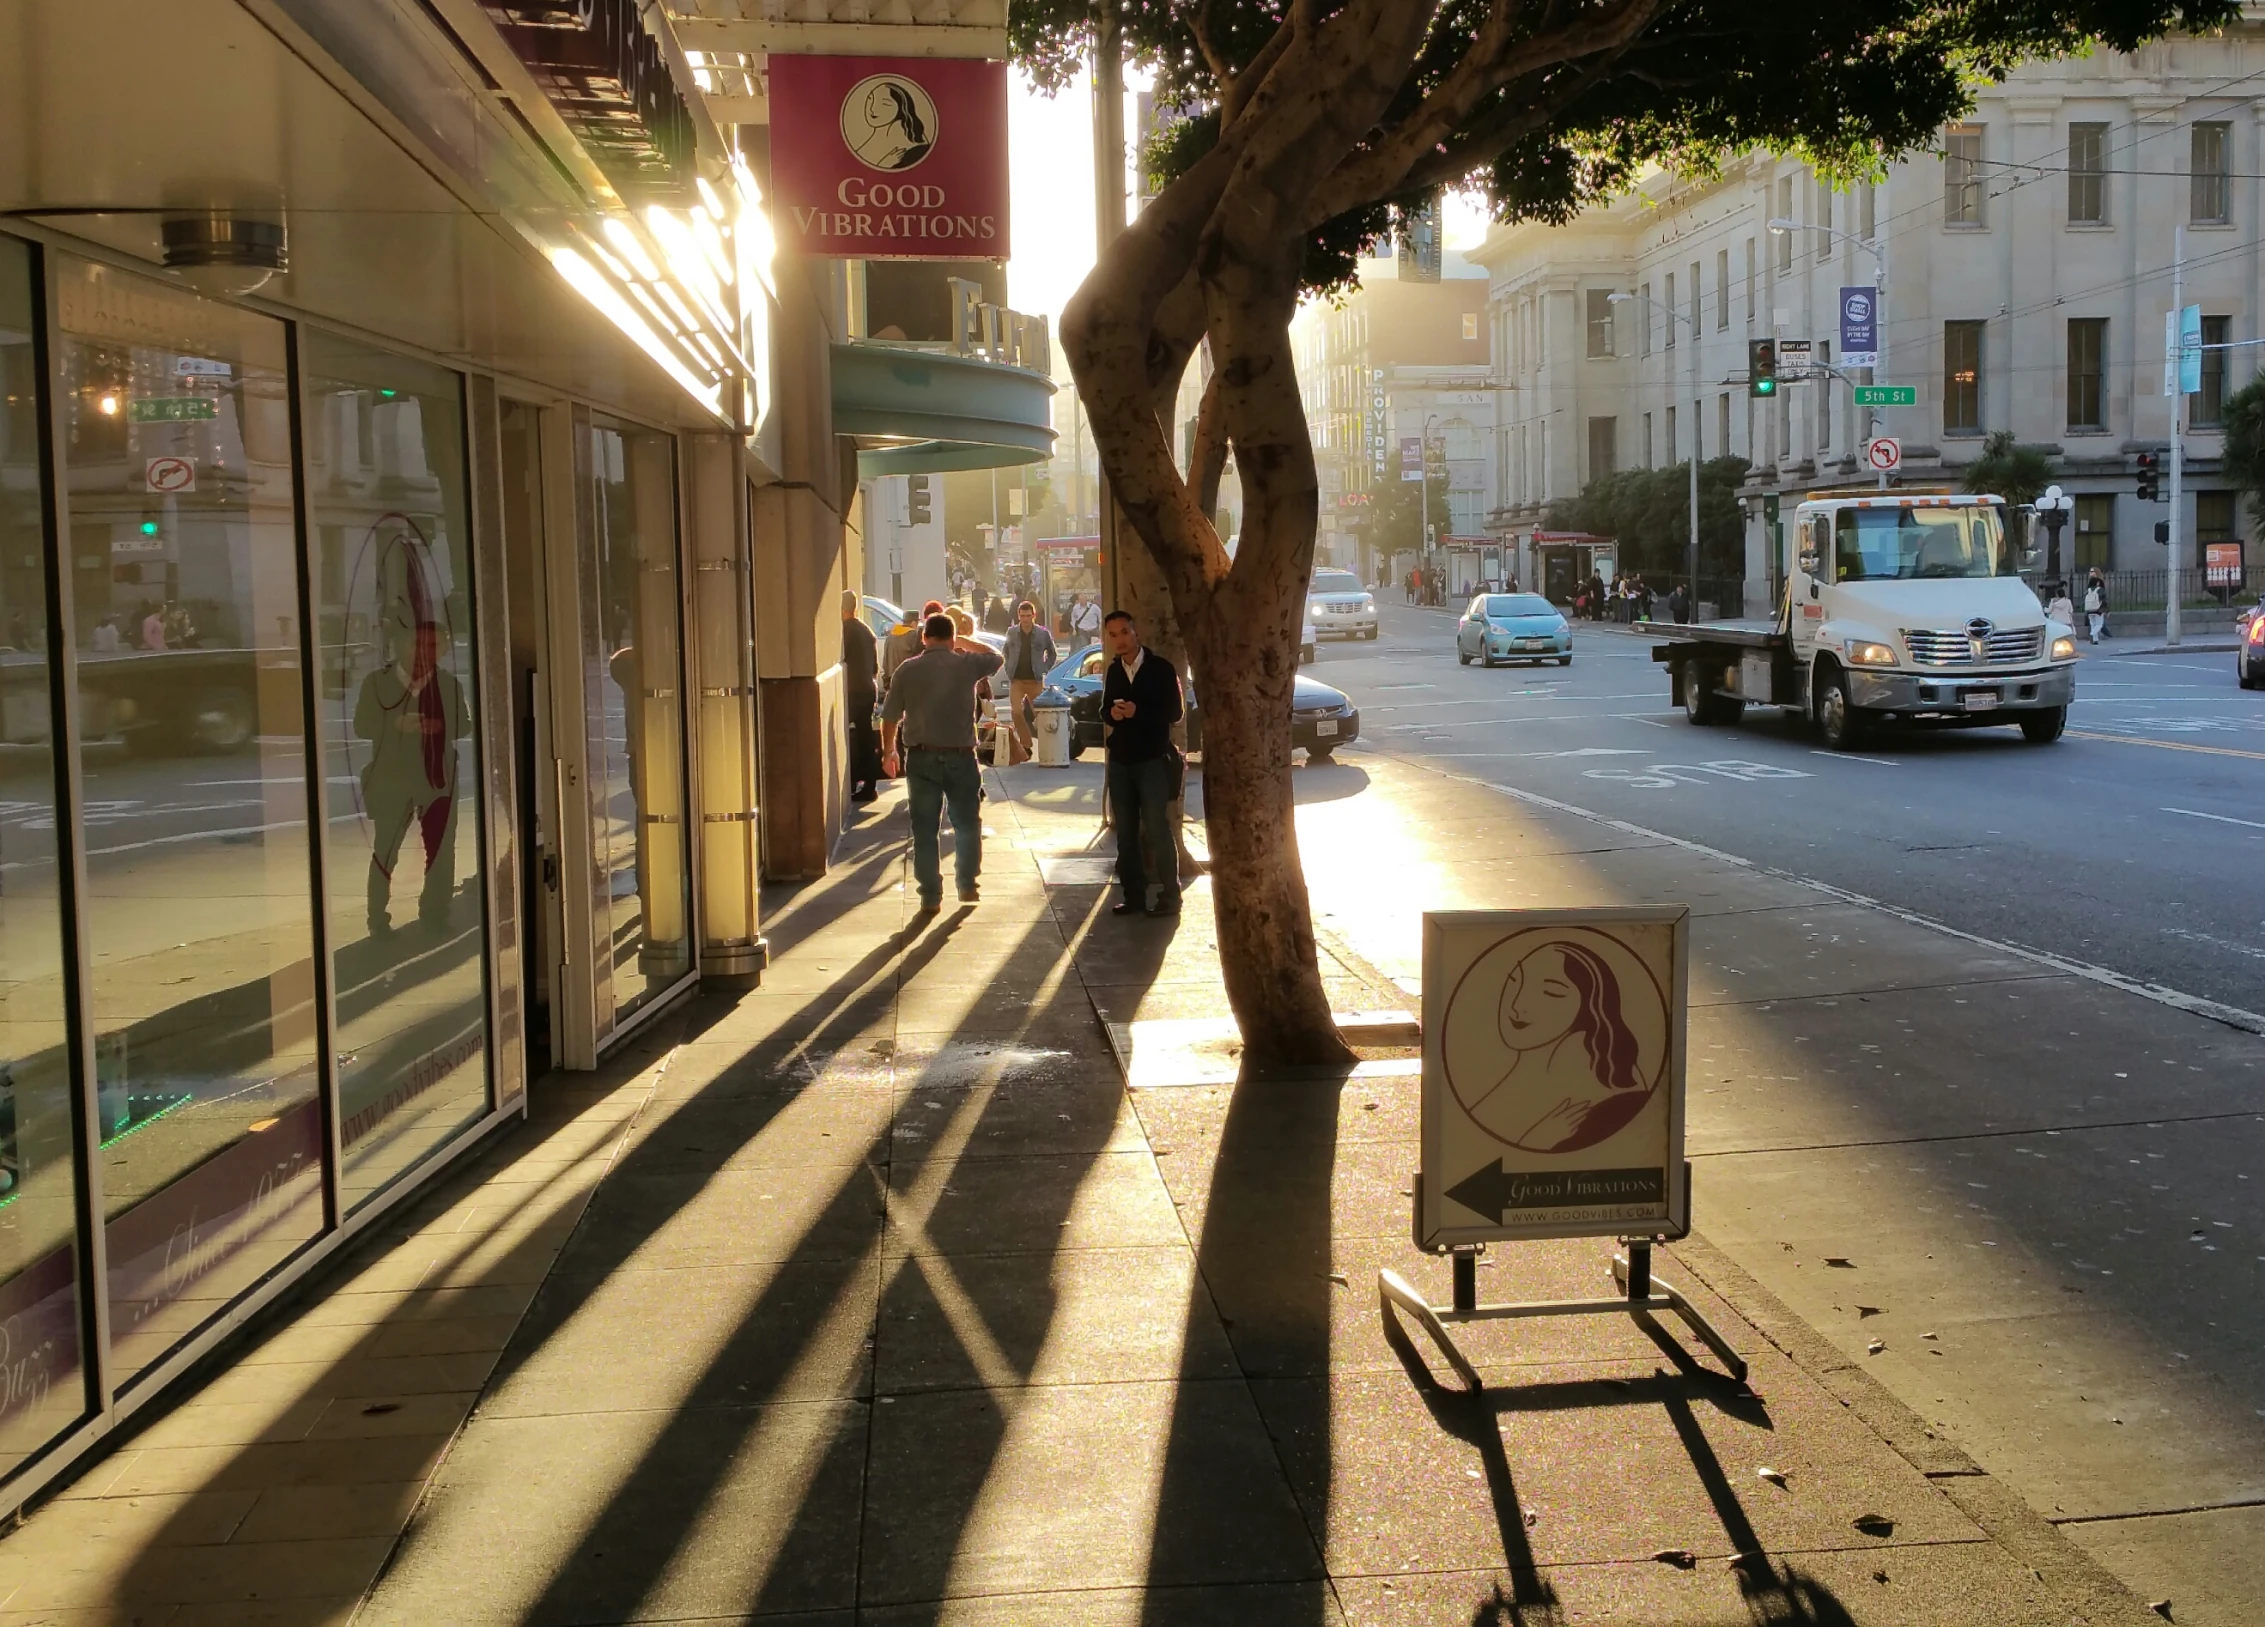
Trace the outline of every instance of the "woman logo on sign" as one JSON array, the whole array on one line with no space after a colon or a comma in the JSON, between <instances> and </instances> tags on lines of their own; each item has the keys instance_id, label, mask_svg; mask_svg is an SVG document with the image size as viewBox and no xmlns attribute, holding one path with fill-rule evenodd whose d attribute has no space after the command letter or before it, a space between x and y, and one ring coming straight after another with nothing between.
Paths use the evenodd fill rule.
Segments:
<instances>
[{"instance_id":1,"label":"woman logo on sign","mask_svg":"<svg viewBox=\"0 0 2265 1627\"><path fill-rule=\"evenodd\" d=\"M1569 1153L1598 1145L1631 1123L1653 1097L1666 1057L1665 997L1642 959L1607 934L1575 928L1522 933L1483 956L1458 991L1457 1005L1474 994L1484 1000L1487 987L1498 975L1493 1014L1494 1066L1465 1085L1475 1068L1451 1069L1450 1077L1466 1114L1486 1132L1504 1143L1532 1152Z\"/></svg>"}]
</instances>

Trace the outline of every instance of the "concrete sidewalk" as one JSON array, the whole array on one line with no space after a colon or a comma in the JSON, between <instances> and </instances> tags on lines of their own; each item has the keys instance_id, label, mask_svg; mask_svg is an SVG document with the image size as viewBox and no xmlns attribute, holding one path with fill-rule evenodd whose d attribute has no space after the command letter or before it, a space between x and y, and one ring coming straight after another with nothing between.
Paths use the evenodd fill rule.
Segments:
<instances>
[{"instance_id":1,"label":"concrete sidewalk","mask_svg":"<svg viewBox=\"0 0 2265 1627\"><path fill-rule=\"evenodd\" d=\"M2143 1623L2158 1619L1721 1253L1696 1242L1662 1261L1754 1365L1750 1392L1610 1321L1473 1333L1490 1389L1474 1398L1441 1381L1378 1317L1374 1272L1392 1264L1444 1298L1446 1273L1407 1242L1417 1091L1406 1069L1375 1064L1344 1080L1126 1086L1102 1026L1224 1015L1205 883L1176 923L1111 919L1097 765L993 773L983 903L924 920L910 913L900 804L878 803L848 839L836 873L766 912L776 958L760 992L696 1004L599 1075L539 1083L535 1120L421 1203L205 1384L84 1472L0 1546L0 1625L715 1621L1052 1623L1617 1622ZM1523 830L1384 762L1299 774L1325 908L1324 970L1340 1010L1403 1003L1395 927L1454 849L1413 846L1387 897L1315 850L1335 839L1420 843ZM1480 1276L1488 1298L1596 1293L1606 1250L1572 1242L1498 1250ZM1707 910L1722 880L1667 853L1634 868ZM1429 823L1393 836L1412 794L1434 798ZM1536 884L1563 871L1531 850Z\"/></svg>"}]
</instances>

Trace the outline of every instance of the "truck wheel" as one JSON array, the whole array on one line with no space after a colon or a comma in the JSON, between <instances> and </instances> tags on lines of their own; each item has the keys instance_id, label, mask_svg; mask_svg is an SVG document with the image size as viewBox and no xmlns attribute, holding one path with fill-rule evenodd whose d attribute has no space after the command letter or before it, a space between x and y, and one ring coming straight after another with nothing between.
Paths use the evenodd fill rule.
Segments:
<instances>
[{"instance_id":1,"label":"truck wheel","mask_svg":"<svg viewBox=\"0 0 2265 1627\"><path fill-rule=\"evenodd\" d=\"M1699 661L1686 662L1681 673L1683 706L1687 721L1694 726L1707 726L1714 722L1718 702L1701 676L1702 670Z\"/></svg>"},{"instance_id":2,"label":"truck wheel","mask_svg":"<svg viewBox=\"0 0 2265 1627\"><path fill-rule=\"evenodd\" d=\"M2067 719L2067 708L2063 706L2024 713L2019 720L2020 729L2026 741L2039 745L2052 743L2058 740L2064 732Z\"/></svg>"},{"instance_id":3,"label":"truck wheel","mask_svg":"<svg viewBox=\"0 0 2265 1627\"><path fill-rule=\"evenodd\" d=\"M1845 676L1836 670L1823 674L1818 683L1816 713L1817 722L1827 746L1836 751L1854 751L1862 742L1865 731L1863 713L1850 702Z\"/></svg>"},{"instance_id":4,"label":"truck wheel","mask_svg":"<svg viewBox=\"0 0 2265 1627\"><path fill-rule=\"evenodd\" d=\"M1718 695L1714 698L1715 722L1725 726L1734 726L1741 722L1746 703L1740 699L1729 698Z\"/></svg>"},{"instance_id":5,"label":"truck wheel","mask_svg":"<svg viewBox=\"0 0 2265 1627\"><path fill-rule=\"evenodd\" d=\"M251 695L241 690L223 687L207 690L198 696L188 718L194 750L218 753L235 752L250 744L256 734L256 714Z\"/></svg>"}]
</instances>

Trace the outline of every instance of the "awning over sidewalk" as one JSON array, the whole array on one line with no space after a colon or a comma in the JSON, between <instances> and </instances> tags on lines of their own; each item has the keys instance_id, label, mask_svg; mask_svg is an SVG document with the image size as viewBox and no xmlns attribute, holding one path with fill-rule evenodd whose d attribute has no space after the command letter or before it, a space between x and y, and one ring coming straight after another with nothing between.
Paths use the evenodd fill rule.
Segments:
<instances>
[{"instance_id":1,"label":"awning over sidewalk","mask_svg":"<svg viewBox=\"0 0 2265 1627\"><path fill-rule=\"evenodd\" d=\"M832 399L835 432L860 437L859 470L861 477L1018 467L1050 457L1055 440L1049 402L1057 386L1043 374L945 350L855 341L832 345Z\"/></svg>"}]
</instances>

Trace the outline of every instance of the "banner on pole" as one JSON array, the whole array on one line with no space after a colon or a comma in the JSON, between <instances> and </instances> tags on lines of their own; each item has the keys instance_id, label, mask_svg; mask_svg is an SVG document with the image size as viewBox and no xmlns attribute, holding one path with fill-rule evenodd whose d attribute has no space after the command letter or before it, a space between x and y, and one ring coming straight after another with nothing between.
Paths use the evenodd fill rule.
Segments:
<instances>
[{"instance_id":1,"label":"banner on pole","mask_svg":"<svg viewBox=\"0 0 2265 1627\"><path fill-rule=\"evenodd\" d=\"M1878 365L1878 317L1879 305L1877 289L1869 286L1842 286L1839 291L1839 344L1841 365L1852 367L1873 367Z\"/></svg>"}]
</instances>

